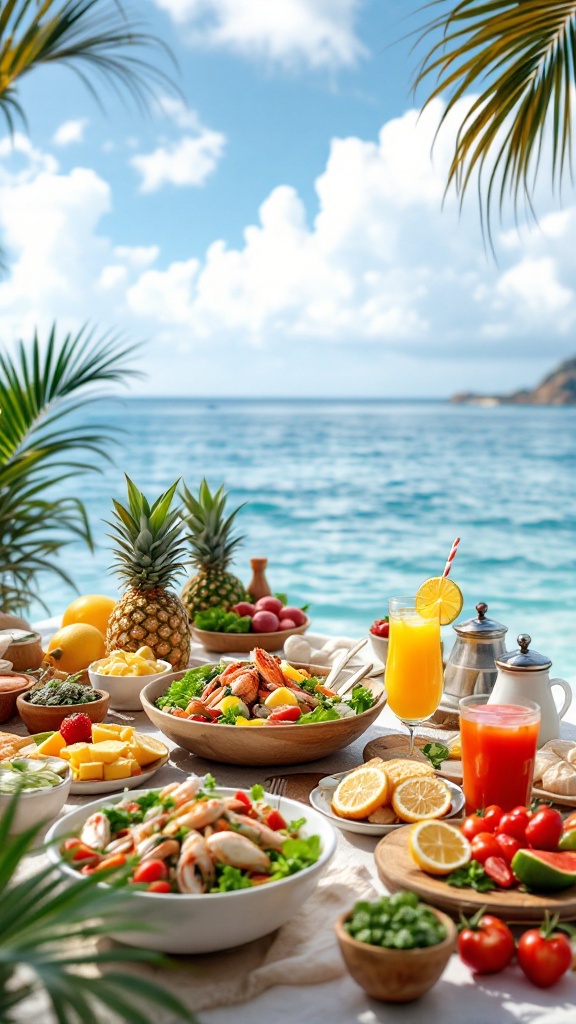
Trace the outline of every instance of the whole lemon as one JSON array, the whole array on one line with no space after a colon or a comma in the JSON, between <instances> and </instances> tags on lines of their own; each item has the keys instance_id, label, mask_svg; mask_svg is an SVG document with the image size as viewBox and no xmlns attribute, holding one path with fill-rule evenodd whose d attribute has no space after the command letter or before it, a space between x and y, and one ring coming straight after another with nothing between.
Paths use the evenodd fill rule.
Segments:
<instances>
[{"instance_id":1,"label":"whole lemon","mask_svg":"<svg viewBox=\"0 0 576 1024\"><path fill-rule=\"evenodd\" d=\"M54 634L46 648L46 658L59 669L70 674L82 671L88 667L93 661L103 658L106 652L104 636L98 629L91 625L77 623L64 626Z\"/></svg>"},{"instance_id":2,"label":"whole lemon","mask_svg":"<svg viewBox=\"0 0 576 1024\"><path fill-rule=\"evenodd\" d=\"M102 595L86 595L78 598L70 604L63 614L62 625L65 626L77 623L92 625L105 636L109 618L116 604L115 599Z\"/></svg>"}]
</instances>

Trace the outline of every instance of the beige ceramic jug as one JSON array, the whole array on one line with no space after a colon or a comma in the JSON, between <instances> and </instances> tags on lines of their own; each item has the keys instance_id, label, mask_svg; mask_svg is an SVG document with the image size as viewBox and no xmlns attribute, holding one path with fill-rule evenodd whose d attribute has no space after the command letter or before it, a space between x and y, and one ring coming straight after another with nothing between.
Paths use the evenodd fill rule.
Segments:
<instances>
[{"instance_id":1,"label":"beige ceramic jug","mask_svg":"<svg viewBox=\"0 0 576 1024\"><path fill-rule=\"evenodd\" d=\"M535 702L541 707L541 719L538 742L539 748L548 741L558 737L560 733L560 719L564 717L572 701L572 691L568 681L558 678L549 679L549 670L552 664L549 658L528 649L532 637L526 634L522 634L517 637L519 648L500 657L495 663L498 669L498 674L494 688L488 702L500 704L521 704L527 699ZM560 686L564 692L564 702L562 707L558 710L551 691L553 686Z\"/></svg>"}]
</instances>

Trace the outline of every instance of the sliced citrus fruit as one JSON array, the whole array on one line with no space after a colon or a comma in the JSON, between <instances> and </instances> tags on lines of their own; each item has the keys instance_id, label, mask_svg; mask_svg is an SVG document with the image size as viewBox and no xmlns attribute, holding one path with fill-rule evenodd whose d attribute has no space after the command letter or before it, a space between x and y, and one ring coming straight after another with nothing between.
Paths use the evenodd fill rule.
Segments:
<instances>
[{"instance_id":1,"label":"sliced citrus fruit","mask_svg":"<svg viewBox=\"0 0 576 1024\"><path fill-rule=\"evenodd\" d=\"M332 808L338 816L355 820L363 819L387 802L389 789L388 777L378 767L363 767L345 777L338 786L332 798Z\"/></svg>"},{"instance_id":2,"label":"sliced citrus fruit","mask_svg":"<svg viewBox=\"0 0 576 1024\"><path fill-rule=\"evenodd\" d=\"M461 612L463 605L463 595L457 584L452 580L446 577L434 577L425 581L418 589L415 600L416 611L424 618L433 618L439 616L440 625L446 625L454 621Z\"/></svg>"},{"instance_id":3,"label":"sliced citrus fruit","mask_svg":"<svg viewBox=\"0 0 576 1024\"><path fill-rule=\"evenodd\" d=\"M445 815L451 806L451 794L446 784L437 778L424 776L406 779L395 789L392 799L392 807L400 818L407 822L415 822L433 818L439 818Z\"/></svg>"},{"instance_id":4,"label":"sliced citrus fruit","mask_svg":"<svg viewBox=\"0 0 576 1024\"><path fill-rule=\"evenodd\" d=\"M421 869L432 875L445 875L465 865L471 858L471 846L459 829L445 822L433 820L424 820L412 826L409 838L409 847L412 857Z\"/></svg>"}]
</instances>

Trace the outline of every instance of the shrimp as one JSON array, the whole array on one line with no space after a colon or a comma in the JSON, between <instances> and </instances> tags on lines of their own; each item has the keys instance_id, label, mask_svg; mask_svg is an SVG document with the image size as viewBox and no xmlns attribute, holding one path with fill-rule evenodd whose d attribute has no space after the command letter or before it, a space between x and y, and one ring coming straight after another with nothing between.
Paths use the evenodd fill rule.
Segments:
<instances>
[{"instance_id":1,"label":"shrimp","mask_svg":"<svg viewBox=\"0 0 576 1024\"><path fill-rule=\"evenodd\" d=\"M215 878L215 865L205 840L200 833L195 831L188 834L182 844L176 870L176 876L179 891L183 893L200 894L206 892L208 886Z\"/></svg>"},{"instance_id":2,"label":"shrimp","mask_svg":"<svg viewBox=\"0 0 576 1024\"><path fill-rule=\"evenodd\" d=\"M83 826L80 835L81 841L93 849L103 851L110 842L111 838L111 829L109 820L107 816L100 812L96 812L88 817Z\"/></svg>"},{"instance_id":3,"label":"shrimp","mask_svg":"<svg viewBox=\"0 0 576 1024\"><path fill-rule=\"evenodd\" d=\"M239 834L245 836L264 849L270 849L281 852L286 838L273 830L263 823L257 820L242 814L237 814L229 810L225 816Z\"/></svg>"},{"instance_id":4,"label":"shrimp","mask_svg":"<svg viewBox=\"0 0 576 1024\"><path fill-rule=\"evenodd\" d=\"M226 808L224 801L219 799L211 799L207 800L198 800L179 809L177 814L173 816L163 830L164 835L175 835L181 827L199 830L212 823L221 817Z\"/></svg>"},{"instance_id":5,"label":"shrimp","mask_svg":"<svg viewBox=\"0 0 576 1024\"><path fill-rule=\"evenodd\" d=\"M210 836L206 841L206 846L216 862L250 871L264 872L269 870L271 862L267 854L246 837L235 832L218 832Z\"/></svg>"}]
</instances>

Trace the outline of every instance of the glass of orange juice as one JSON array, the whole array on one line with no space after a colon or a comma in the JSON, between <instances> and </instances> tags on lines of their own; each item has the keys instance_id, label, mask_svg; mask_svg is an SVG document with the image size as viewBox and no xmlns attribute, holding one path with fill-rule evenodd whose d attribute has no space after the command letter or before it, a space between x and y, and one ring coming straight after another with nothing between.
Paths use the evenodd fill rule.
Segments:
<instances>
[{"instance_id":1,"label":"glass of orange juice","mask_svg":"<svg viewBox=\"0 0 576 1024\"><path fill-rule=\"evenodd\" d=\"M459 704L463 771L463 786L468 814L496 803L506 812L519 805L529 806L540 721L540 706L534 702L526 699L521 705L488 703L489 695L474 695L461 700Z\"/></svg>"},{"instance_id":2,"label":"glass of orange juice","mask_svg":"<svg viewBox=\"0 0 576 1024\"><path fill-rule=\"evenodd\" d=\"M389 707L408 728L410 736L410 749L412 753L414 740L414 729L433 714L439 705L443 690L443 672L439 615L427 619L416 611L415 597L400 597L389 600L389 644L385 680Z\"/></svg>"}]
</instances>

